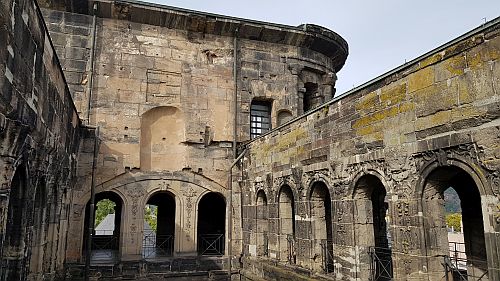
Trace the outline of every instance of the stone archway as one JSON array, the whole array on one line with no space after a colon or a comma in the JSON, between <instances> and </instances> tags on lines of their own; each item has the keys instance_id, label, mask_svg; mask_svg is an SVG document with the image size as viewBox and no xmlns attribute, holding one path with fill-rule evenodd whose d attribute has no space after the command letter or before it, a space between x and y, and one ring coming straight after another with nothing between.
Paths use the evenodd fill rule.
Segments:
<instances>
[{"instance_id":1,"label":"stone archway","mask_svg":"<svg viewBox=\"0 0 500 281\"><path fill-rule=\"evenodd\" d=\"M313 246L312 250L313 268L316 270L323 270L327 272L333 271L333 246L332 207L330 193L325 183L320 182L313 183L310 195L310 202Z\"/></svg>"},{"instance_id":2,"label":"stone archway","mask_svg":"<svg viewBox=\"0 0 500 281\"><path fill-rule=\"evenodd\" d=\"M12 280L24 280L26 277L24 267L26 262L25 258L26 244L26 228L28 221L27 202L29 201L28 192L29 184L26 169L23 165L17 167L11 182L8 208L7 215L7 222L4 241L2 248L2 265L1 280L11 281Z\"/></svg>"},{"instance_id":3,"label":"stone archway","mask_svg":"<svg viewBox=\"0 0 500 281\"><path fill-rule=\"evenodd\" d=\"M433 169L425 176L421 195L427 258L429 267L430 280L439 280L443 274L443 264L447 264L444 268L451 275L457 270L470 279L488 280L488 261L480 190L474 178L466 171L456 166L441 166ZM451 257L450 247L445 217L445 209L444 192L450 188L454 189L459 196L462 212L463 234L463 244L465 251L457 256ZM445 257L450 257L447 261Z\"/></svg>"},{"instance_id":4,"label":"stone archway","mask_svg":"<svg viewBox=\"0 0 500 281\"><path fill-rule=\"evenodd\" d=\"M224 198L221 194L214 192L207 192L201 199L198 204L197 238L198 255L219 256L224 255L225 251L226 216L226 203Z\"/></svg>"},{"instance_id":5,"label":"stone archway","mask_svg":"<svg viewBox=\"0 0 500 281\"><path fill-rule=\"evenodd\" d=\"M150 196L146 203L145 210L145 217L143 234L142 253L143 258L148 259L153 259L168 256L172 256L174 252L174 246L176 227L176 221L175 217L176 209L175 195L173 193L166 191L158 191Z\"/></svg>"},{"instance_id":6,"label":"stone archway","mask_svg":"<svg viewBox=\"0 0 500 281\"><path fill-rule=\"evenodd\" d=\"M362 264L361 278L366 279L372 278L376 280L392 280L393 268L391 244L386 218L388 210L388 203L386 200L387 191L379 177L372 174L365 174L358 178L355 184L353 196L354 202L354 224L356 236L356 244L360 249L360 259L365 259L371 262Z\"/></svg>"},{"instance_id":7,"label":"stone archway","mask_svg":"<svg viewBox=\"0 0 500 281\"><path fill-rule=\"evenodd\" d=\"M121 197L116 193L112 191L106 191L95 194L95 205L93 217L94 221L90 221L90 201L86 204L85 212L84 231L82 249L82 254L89 248L91 251L91 262L113 262L120 259L120 244L123 239L122 234L122 227L124 203ZM88 247L86 237L88 237L89 225L90 223L94 223L93 231L93 235L90 247ZM101 213L102 212L102 219L95 215ZM99 208L105 209L102 211ZM106 203L104 204L100 205L100 203Z\"/></svg>"},{"instance_id":8,"label":"stone archway","mask_svg":"<svg viewBox=\"0 0 500 281\"><path fill-rule=\"evenodd\" d=\"M293 192L289 185L285 185L280 188L278 199L278 206L279 228L278 245L279 243L279 259L282 261L286 261L290 263L296 263L295 242L295 202Z\"/></svg>"},{"instance_id":9,"label":"stone archway","mask_svg":"<svg viewBox=\"0 0 500 281\"><path fill-rule=\"evenodd\" d=\"M256 256L267 256L269 248L268 246L269 232L269 220L267 196L263 190L259 190L257 193L256 208Z\"/></svg>"}]
</instances>

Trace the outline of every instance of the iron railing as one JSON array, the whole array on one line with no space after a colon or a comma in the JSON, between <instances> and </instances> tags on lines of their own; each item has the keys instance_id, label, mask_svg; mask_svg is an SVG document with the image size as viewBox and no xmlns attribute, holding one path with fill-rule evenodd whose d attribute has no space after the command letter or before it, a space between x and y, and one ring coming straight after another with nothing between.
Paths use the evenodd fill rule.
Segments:
<instances>
[{"instance_id":1,"label":"iron railing","mask_svg":"<svg viewBox=\"0 0 500 281\"><path fill-rule=\"evenodd\" d=\"M198 251L199 255L206 256L220 256L224 255L225 241L223 234L203 234L198 236Z\"/></svg>"},{"instance_id":2,"label":"iron railing","mask_svg":"<svg viewBox=\"0 0 500 281\"><path fill-rule=\"evenodd\" d=\"M287 259L288 263L293 264L297 263L296 262L295 242L295 239L293 235L292 234L288 234L287 237L287 246L288 252Z\"/></svg>"},{"instance_id":3,"label":"iron railing","mask_svg":"<svg viewBox=\"0 0 500 281\"><path fill-rule=\"evenodd\" d=\"M149 231L144 234L143 239L143 258L147 259L172 256L173 252L174 244L174 236L170 234L162 234L158 235L153 229L153 231Z\"/></svg>"},{"instance_id":4,"label":"iron railing","mask_svg":"<svg viewBox=\"0 0 500 281\"><path fill-rule=\"evenodd\" d=\"M475 259L468 258L466 254L465 247L465 243L457 242L449 242L449 248L450 256L445 256L443 265L445 268L445 276L446 280L460 281L473 280L477 281L484 280L488 280L488 270L487 261L483 260Z\"/></svg>"},{"instance_id":5,"label":"iron railing","mask_svg":"<svg viewBox=\"0 0 500 281\"><path fill-rule=\"evenodd\" d=\"M331 240L324 239L321 241L322 257L322 267L325 273L329 273L333 272L334 268L333 257L333 241Z\"/></svg>"},{"instance_id":6,"label":"iron railing","mask_svg":"<svg viewBox=\"0 0 500 281\"><path fill-rule=\"evenodd\" d=\"M371 261L370 265L371 281L377 281L392 280L393 278L392 252L390 248L370 247L369 249L369 253Z\"/></svg>"},{"instance_id":7,"label":"iron railing","mask_svg":"<svg viewBox=\"0 0 500 281\"><path fill-rule=\"evenodd\" d=\"M91 261L95 262L108 261L113 261L118 259L118 244L119 240L117 236L113 235L103 235L95 235L92 237L91 250ZM106 230L100 233L113 233L113 230Z\"/></svg>"}]
</instances>

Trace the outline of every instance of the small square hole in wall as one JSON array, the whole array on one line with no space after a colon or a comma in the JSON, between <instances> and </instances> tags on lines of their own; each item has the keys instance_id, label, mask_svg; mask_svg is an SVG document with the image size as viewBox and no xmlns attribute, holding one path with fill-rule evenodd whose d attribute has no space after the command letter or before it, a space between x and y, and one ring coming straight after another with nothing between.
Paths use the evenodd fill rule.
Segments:
<instances>
[{"instance_id":1,"label":"small square hole in wall","mask_svg":"<svg viewBox=\"0 0 500 281\"><path fill-rule=\"evenodd\" d=\"M128 130L129 129L127 125L126 127L125 125L124 130Z\"/></svg>"},{"instance_id":2,"label":"small square hole in wall","mask_svg":"<svg viewBox=\"0 0 500 281\"><path fill-rule=\"evenodd\" d=\"M164 141L167 139L164 137L161 139Z\"/></svg>"},{"instance_id":3,"label":"small square hole in wall","mask_svg":"<svg viewBox=\"0 0 500 281\"><path fill-rule=\"evenodd\" d=\"M127 139L128 137L128 135L124 135L124 138Z\"/></svg>"}]
</instances>

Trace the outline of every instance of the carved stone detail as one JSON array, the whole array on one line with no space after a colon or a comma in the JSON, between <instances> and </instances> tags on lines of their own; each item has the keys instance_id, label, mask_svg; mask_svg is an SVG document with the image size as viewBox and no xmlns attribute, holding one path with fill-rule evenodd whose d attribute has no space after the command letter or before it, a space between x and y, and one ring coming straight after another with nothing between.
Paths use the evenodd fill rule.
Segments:
<instances>
[{"instance_id":1,"label":"carved stone detail","mask_svg":"<svg viewBox=\"0 0 500 281\"><path fill-rule=\"evenodd\" d=\"M190 185L190 187L183 190L183 195L186 199L186 228L189 229L191 228L191 216L193 212L194 203L193 202L193 197L194 199L197 195L197 193Z\"/></svg>"},{"instance_id":2,"label":"carved stone detail","mask_svg":"<svg viewBox=\"0 0 500 281\"><path fill-rule=\"evenodd\" d=\"M126 185L125 189L127 196L129 196L132 202L131 207L132 218L137 218L137 214L139 209L139 200L145 193L145 189L144 191L143 187L137 184L133 185Z\"/></svg>"}]
</instances>

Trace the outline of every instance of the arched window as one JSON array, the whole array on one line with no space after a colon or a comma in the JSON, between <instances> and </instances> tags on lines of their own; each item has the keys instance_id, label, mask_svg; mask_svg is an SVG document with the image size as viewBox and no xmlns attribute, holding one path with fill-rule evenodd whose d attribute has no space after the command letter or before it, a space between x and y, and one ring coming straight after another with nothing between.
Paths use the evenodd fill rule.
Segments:
<instances>
[{"instance_id":1,"label":"arched window","mask_svg":"<svg viewBox=\"0 0 500 281\"><path fill-rule=\"evenodd\" d=\"M427 248L431 250L433 262L446 263L445 269L451 274L458 269L469 280L475 280L488 275L487 256L481 199L478 187L470 175L458 167L449 166L447 167L440 167L431 172L425 180L422 201ZM446 207L453 209L460 215L460 208L463 228L459 233L448 231L446 223ZM436 276L443 276L442 268L434 267L429 270ZM446 261L441 259L446 256ZM453 198L446 200L449 196Z\"/></svg>"},{"instance_id":2,"label":"arched window","mask_svg":"<svg viewBox=\"0 0 500 281\"><path fill-rule=\"evenodd\" d=\"M331 198L327 186L321 182L317 182L313 184L310 197L311 215L312 227L314 243L313 248L313 258L319 259L314 264L322 267L316 269L322 269L327 272L333 271L333 250L332 225Z\"/></svg>"},{"instance_id":3,"label":"arched window","mask_svg":"<svg viewBox=\"0 0 500 281\"><path fill-rule=\"evenodd\" d=\"M123 203L120 197L114 192L107 191L96 194L95 198L94 221L94 231L91 246L91 262L111 261L115 261L119 259L121 232L121 227ZM90 201L86 207L85 225L83 246L84 252L87 248L86 247L90 214Z\"/></svg>"},{"instance_id":4,"label":"arched window","mask_svg":"<svg viewBox=\"0 0 500 281\"><path fill-rule=\"evenodd\" d=\"M147 259L151 259L164 256L172 256L174 249L175 225L175 213L176 207L174 195L168 192L159 192L150 197L145 207L145 216L143 240L143 257Z\"/></svg>"},{"instance_id":5,"label":"arched window","mask_svg":"<svg viewBox=\"0 0 500 281\"><path fill-rule=\"evenodd\" d=\"M204 195L201 199L198 206L198 221L197 225L198 237L198 255L211 255L213 256L224 255L225 243L226 204L224 198L220 193L211 192Z\"/></svg>"},{"instance_id":6,"label":"arched window","mask_svg":"<svg viewBox=\"0 0 500 281\"><path fill-rule=\"evenodd\" d=\"M385 188L379 178L373 175L364 175L356 183L354 194L355 206L355 227L357 235L356 239L358 240L357 244L364 249L362 254L371 256L373 266L375 271L373 272L375 280L392 280L392 254L386 217L388 208L388 204L385 200L386 194ZM369 272L368 267L367 270L363 270L364 273ZM368 276L363 276L363 278L368 278Z\"/></svg>"},{"instance_id":7,"label":"arched window","mask_svg":"<svg viewBox=\"0 0 500 281\"><path fill-rule=\"evenodd\" d=\"M296 263L295 242L295 206L293 193L291 189L288 185L284 185L286 186L281 187L278 200L279 204L279 210L278 208L279 216L280 229L279 238L279 244L280 260L285 260L291 263Z\"/></svg>"},{"instance_id":8,"label":"arched window","mask_svg":"<svg viewBox=\"0 0 500 281\"><path fill-rule=\"evenodd\" d=\"M268 237L269 233L268 210L267 198L263 190L260 190L257 194L256 218L256 222L257 230L256 228L257 244L257 256L267 256L269 249Z\"/></svg>"}]
</instances>

